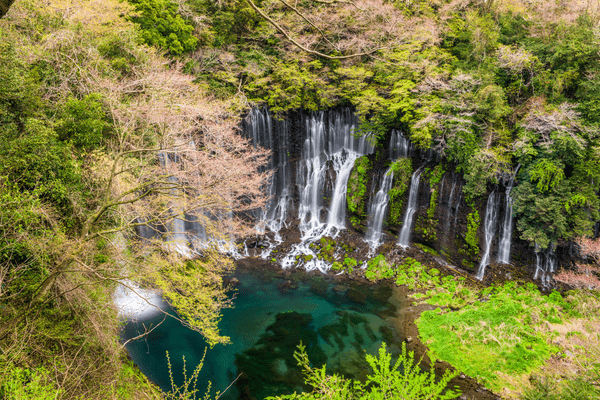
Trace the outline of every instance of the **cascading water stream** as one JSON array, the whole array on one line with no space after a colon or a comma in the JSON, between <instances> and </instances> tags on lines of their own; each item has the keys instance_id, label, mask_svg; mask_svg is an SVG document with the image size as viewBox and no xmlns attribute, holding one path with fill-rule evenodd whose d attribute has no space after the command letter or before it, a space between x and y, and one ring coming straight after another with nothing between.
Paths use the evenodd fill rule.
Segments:
<instances>
[{"instance_id":1,"label":"cascading water stream","mask_svg":"<svg viewBox=\"0 0 600 400\"><path fill-rule=\"evenodd\" d=\"M171 207L177 215L171 220L166 233L168 245L169 248L185 257L191 257L192 252L189 246L189 242L185 230L185 223L184 219L180 218L177 208L182 208L173 200ZM158 155L160 165L165 169L169 169L169 163L171 162L169 153L161 151ZM173 183L177 183L177 178L173 176L169 176L168 180ZM171 189L173 197L177 197L178 189ZM177 162L177 153L172 154L173 162Z\"/></svg>"},{"instance_id":2,"label":"cascading water stream","mask_svg":"<svg viewBox=\"0 0 600 400\"><path fill-rule=\"evenodd\" d=\"M451 189L448 202L447 209L448 214L446 218L445 229L445 237L447 243L450 237L451 237L450 233L451 227L452 213L452 209L453 201L456 185L457 180L455 175L453 175L453 177Z\"/></svg>"},{"instance_id":3,"label":"cascading water stream","mask_svg":"<svg viewBox=\"0 0 600 400\"><path fill-rule=\"evenodd\" d=\"M514 181L520 165L516 169L508 184L506 189L505 200L506 205L502 231L502 236L499 244L498 259L498 263L504 264L508 264L510 260L511 245L513 221L513 207L512 203L511 192L514 186Z\"/></svg>"},{"instance_id":4,"label":"cascading water stream","mask_svg":"<svg viewBox=\"0 0 600 400\"><path fill-rule=\"evenodd\" d=\"M551 286L552 278L552 274L556 271L557 261L556 257L554 253L553 244L551 243L548 249L542 252L536 242L535 248L536 260L536 268L535 273L533 279L535 280L540 279L541 283L543 287L548 288Z\"/></svg>"},{"instance_id":5,"label":"cascading water stream","mask_svg":"<svg viewBox=\"0 0 600 400\"><path fill-rule=\"evenodd\" d=\"M390 159L393 161L397 159L402 157L404 158L408 157L412 149L410 141L399 131L393 130L390 141L389 152Z\"/></svg>"},{"instance_id":6,"label":"cascading water stream","mask_svg":"<svg viewBox=\"0 0 600 400\"><path fill-rule=\"evenodd\" d=\"M458 215L462 198L462 193L460 194L455 207L454 220L453 224L454 228L454 230L456 230Z\"/></svg>"},{"instance_id":7,"label":"cascading water stream","mask_svg":"<svg viewBox=\"0 0 600 400\"><path fill-rule=\"evenodd\" d=\"M348 180L356 159L361 156L373 152L373 147L369 137L364 135L357 138L353 135L358 122L357 117L348 111L330 113L326 124L324 112L313 113L306 120L306 138L304 142L301 155L302 159L297 172L297 181L300 188L300 196L298 214L302 242L294 246L294 249L281 261L284 268L294 265L296 256L304 255L313 257L304 264L304 268L309 271L315 269L325 272L330 267L326 262L318 260L315 253L309 248L311 243L325 236L336 237L345 226L346 194ZM335 178L331 200L326 221L322 222L321 217L323 206L322 201L324 189L326 184L327 170L332 167Z\"/></svg>"},{"instance_id":8,"label":"cascading water stream","mask_svg":"<svg viewBox=\"0 0 600 400\"><path fill-rule=\"evenodd\" d=\"M476 277L477 279L482 280L485 273L485 267L490 263L490 254L497 223L497 208L496 193L492 192L488 199L484 223L484 234L485 242L484 255L481 261Z\"/></svg>"},{"instance_id":9,"label":"cascading water stream","mask_svg":"<svg viewBox=\"0 0 600 400\"><path fill-rule=\"evenodd\" d=\"M273 175L268 184L267 194L269 198L267 205L259 211L257 216L258 222L257 229L261 234L268 230L273 233L273 239L265 235L264 240L269 246L261 253L261 258L268 258L275 246L283 242L280 232L281 228L288 227L286 223L291 196L290 166L288 161L289 147L289 127L287 121L273 121L267 110L252 109L246 121L247 125L246 132L247 136L252 139L252 143L256 147L260 146L271 150L272 154L269 169L273 170Z\"/></svg>"},{"instance_id":10,"label":"cascading water stream","mask_svg":"<svg viewBox=\"0 0 600 400\"><path fill-rule=\"evenodd\" d=\"M402 248L407 248L409 245L410 236L412 224L413 216L417 208L418 193L421 174L421 167L412 174L411 180L411 184L408 203L405 216L398 243Z\"/></svg>"},{"instance_id":11,"label":"cascading water stream","mask_svg":"<svg viewBox=\"0 0 600 400\"><path fill-rule=\"evenodd\" d=\"M382 233L383 220L384 220L388 206L389 201L389 197L388 193L392 186L393 178L393 172L390 167L384 174L383 180L377 193L371 203L368 211L370 218L368 222L368 228L366 236L366 242L370 244L371 249L377 248L380 244Z\"/></svg>"}]
</instances>

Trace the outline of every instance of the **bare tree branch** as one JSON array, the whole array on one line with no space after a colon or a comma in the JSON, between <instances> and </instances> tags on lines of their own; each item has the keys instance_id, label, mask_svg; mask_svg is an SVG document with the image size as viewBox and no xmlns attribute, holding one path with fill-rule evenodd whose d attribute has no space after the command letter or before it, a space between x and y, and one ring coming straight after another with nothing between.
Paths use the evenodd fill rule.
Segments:
<instances>
[{"instance_id":1,"label":"bare tree branch","mask_svg":"<svg viewBox=\"0 0 600 400\"><path fill-rule=\"evenodd\" d=\"M358 57L364 56L368 56L384 48L378 48L367 52L359 53L352 54L343 56L331 56L308 48L302 45L291 37L278 23L271 18L259 8L254 4L252 0L246 0L255 11L256 11L280 32L291 42L296 46L304 51L327 59L334 60L348 59Z\"/></svg>"}]
</instances>

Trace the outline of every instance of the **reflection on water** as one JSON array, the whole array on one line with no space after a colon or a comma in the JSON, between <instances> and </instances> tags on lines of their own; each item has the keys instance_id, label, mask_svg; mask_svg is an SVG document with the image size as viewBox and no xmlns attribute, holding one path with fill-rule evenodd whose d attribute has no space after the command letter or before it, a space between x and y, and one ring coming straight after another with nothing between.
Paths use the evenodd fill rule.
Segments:
<instances>
[{"instance_id":1,"label":"reflection on water","mask_svg":"<svg viewBox=\"0 0 600 400\"><path fill-rule=\"evenodd\" d=\"M329 372L335 372L362 380L368 371L364 357L365 352L375 355L382 341L388 342L388 351L399 351L393 343L401 343L397 333L382 319L394 310L387 301L391 295L391 288L384 286L358 285L342 285L323 276L312 276L299 272L293 274L295 278L285 278L276 274L237 271L234 275L239 281L234 302L235 308L224 311L220 326L222 334L230 337L233 344L216 346L212 349L208 349L203 369L198 380L198 387L202 396L209 380L213 383L211 392L222 391L240 374L238 381L220 398L225 400L244 399L261 399L271 395L285 394L308 389L303 384L301 372L292 355L300 341L306 346L311 362L318 367L326 362ZM166 353L169 352L175 384L181 385L184 355L189 376L201 358L207 345L201 335L186 328L173 318L168 318L143 339L130 342L127 348L133 360L148 377L166 391L171 389ZM141 322L128 322L123 329L122 339L126 340L154 327L164 319L161 315Z\"/></svg>"}]
</instances>

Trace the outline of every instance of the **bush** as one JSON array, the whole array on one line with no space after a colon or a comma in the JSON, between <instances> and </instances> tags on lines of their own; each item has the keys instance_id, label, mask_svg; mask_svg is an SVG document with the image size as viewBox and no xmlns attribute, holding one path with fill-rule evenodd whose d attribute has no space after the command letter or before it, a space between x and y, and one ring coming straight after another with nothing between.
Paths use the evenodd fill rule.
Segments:
<instances>
[{"instance_id":1,"label":"bush","mask_svg":"<svg viewBox=\"0 0 600 400\"><path fill-rule=\"evenodd\" d=\"M451 379L458 375L457 371L451 373L448 369L437 382L433 363L429 371L423 371L419 366L420 361L415 362L414 353L406 350L406 344L402 343L402 351L396 362L392 365L392 355L386 351L386 345L384 342L379 350L379 357L367 354L366 359L373 371L372 375L368 375L366 383L358 381L346 379L337 374L327 375L325 366L318 368L312 368L304 347L301 343L294 355L299 364L303 369L306 384L310 385L314 388L312 393L305 393L274 397L268 397L267 400L325 399L332 400L381 400L385 399L410 400L428 399L435 400L455 399L462 393L456 388L448 390L448 384Z\"/></svg>"},{"instance_id":2,"label":"bush","mask_svg":"<svg viewBox=\"0 0 600 400\"><path fill-rule=\"evenodd\" d=\"M195 49L198 41L192 34L194 29L192 25L185 21L177 12L175 4L168 0L128 0L140 14L132 20L141 26L142 32L141 36L146 43L168 50L170 54L177 55L191 51Z\"/></svg>"}]
</instances>

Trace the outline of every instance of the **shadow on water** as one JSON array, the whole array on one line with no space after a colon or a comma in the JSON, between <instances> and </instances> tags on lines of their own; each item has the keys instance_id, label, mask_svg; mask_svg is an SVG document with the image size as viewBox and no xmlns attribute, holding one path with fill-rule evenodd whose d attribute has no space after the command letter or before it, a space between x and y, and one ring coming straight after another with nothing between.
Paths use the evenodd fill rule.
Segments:
<instances>
[{"instance_id":1,"label":"shadow on water","mask_svg":"<svg viewBox=\"0 0 600 400\"><path fill-rule=\"evenodd\" d=\"M263 399L268 396L286 394L310 389L304 385L301 372L293 355L300 341L305 345L311 362L316 366L327 364L329 373L335 372L357 379L364 379L369 371L364 353L375 354L384 340L388 345L388 351L398 352L399 334L384 319L395 313L395 308L388 301L392 293L390 287L340 283L326 277L297 273L287 278L262 272L239 270L233 275L238 281L234 302L235 308L224 310L220 325L221 333L231 338L231 344L208 349L203 367L198 380L199 398L204 394L208 380L212 382L211 392L224 391L239 374L239 380L220 398L225 400L246 399ZM165 351L169 352L175 384L182 385L183 356L185 358L188 377L200 361L207 345L201 335L186 328L173 318L168 318L143 339L130 342L126 346L132 359L146 376L166 391L172 389ZM136 336L163 320L161 316L139 322L127 322L121 335L124 341Z\"/></svg>"}]
</instances>

